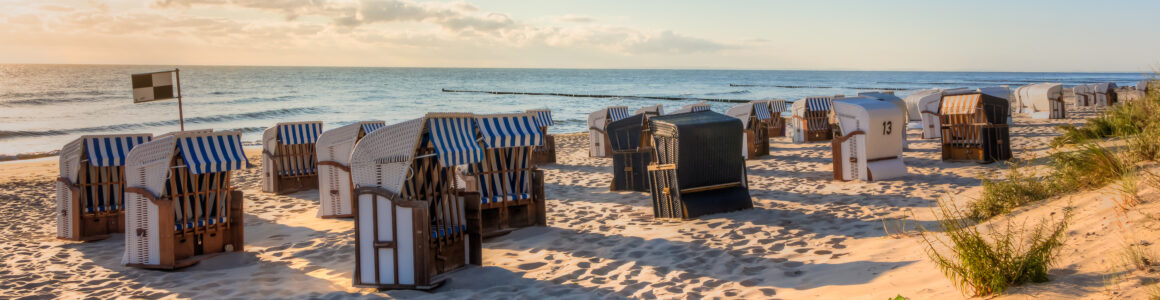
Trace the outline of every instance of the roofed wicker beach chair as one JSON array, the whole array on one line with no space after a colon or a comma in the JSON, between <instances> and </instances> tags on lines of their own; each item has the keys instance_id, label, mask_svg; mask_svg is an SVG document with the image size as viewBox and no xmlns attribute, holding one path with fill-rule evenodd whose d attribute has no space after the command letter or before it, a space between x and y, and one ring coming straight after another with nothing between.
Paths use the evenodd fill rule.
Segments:
<instances>
[{"instance_id":1,"label":"roofed wicker beach chair","mask_svg":"<svg viewBox=\"0 0 1160 300\"><path fill-rule=\"evenodd\" d=\"M60 173L56 183L57 197L57 238L79 241L90 241L108 238L110 233L124 232L124 206L123 193L125 185L125 157L134 147L152 140L152 134L118 134L114 135L93 135L83 136L65 145L59 153L59 163Z\"/></svg>"},{"instance_id":2,"label":"roofed wicker beach chair","mask_svg":"<svg viewBox=\"0 0 1160 300\"><path fill-rule=\"evenodd\" d=\"M1029 115L1034 119L1061 119L1066 117L1066 109L1063 100L1063 88L1061 83L1041 83L1037 84L1028 85L1017 88L1015 92L1017 100L1018 111Z\"/></svg>"},{"instance_id":3,"label":"roofed wicker beach chair","mask_svg":"<svg viewBox=\"0 0 1160 300\"><path fill-rule=\"evenodd\" d=\"M897 96L891 91L888 92L868 92L858 93L859 97L868 97L880 101L888 102L894 104L898 109L904 113L904 118L909 116L907 104L905 100ZM895 123L894 126L902 126L900 130L902 141L903 150L908 148L908 138L906 130L907 122L905 119L903 123ZM844 135L843 133L839 132L839 136Z\"/></svg>"},{"instance_id":4,"label":"roofed wicker beach chair","mask_svg":"<svg viewBox=\"0 0 1160 300\"><path fill-rule=\"evenodd\" d=\"M557 155L554 136L548 134L548 128L554 125L554 121L550 110L546 109L535 109L525 111L536 115L535 122L543 137L544 141L542 145L533 148L531 163L536 166L551 164L556 163L556 155Z\"/></svg>"},{"instance_id":5,"label":"roofed wicker beach chair","mask_svg":"<svg viewBox=\"0 0 1160 300\"><path fill-rule=\"evenodd\" d=\"M833 136L832 128L830 122L830 117L832 101L832 97L808 97L792 103L792 113L793 115L789 130L792 135L792 140L796 143L802 143L831 140Z\"/></svg>"},{"instance_id":6,"label":"roofed wicker beach chair","mask_svg":"<svg viewBox=\"0 0 1160 300\"><path fill-rule=\"evenodd\" d=\"M313 121L311 122L300 122L280 123L265 130L263 134L262 177L262 191L272 193L283 194L306 190L318 188L317 169L316 142L319 135L322 131L322 122Z\"/></svg>"},{"instance_id":7,"label":"roofed wicker beach chair","mask_svg":"<svg viewBox=\"0 0 1160 300\"><path fill-rule=\"evenodd\" d=\"M316 144L318 168L319 204L318 217L325 218L346 218L353 217L353 203L354 199L353 184L351 180L350 165L351 154L356 144L368 134L385 126L385 121L362 121L326 131L319 135Z\"/></svg>"},{"instance_id":8,"label":"roofed wicker beach chair","mask_svg":"<svg viewBox=\"0 0 1160 300\"><path fill-rule=\"evenodd\" d=\"M483 151L477 142L473 127L473 114L429 113L424 117L388 126L370 133L356 144L351 156L352 179L355 185L355 255L354 286L387 289L432 289L443 283L448 273L470 264L480 265L482 257L479 218L468 215L466 195L457 185L457 166L481 162Z\"/></svg>"},{"instance_id":9,"label":"roofed wicker beach chair","mask_svg":"<svg viewBox=\"0 0 1160 300\"><path fill-rule=\"evenodd\" d=\"M669 113L670 115L674 114L678 114L694 112L706 111L710 111L712 109L708 103L702 101L702 102L686 105L673 112Z\"/></svg>"},{"instance_id":10,"label":"roofed wicker beach chair","mask_svg":"<svg viewBox=\"0 0 1160 300\"><path fill-rule=\"evenodd\" d=\"M605 127L609 123L628 117L628 108L625 106L610 106L589 114L587 121L589 132L589 151L590 157L609 157L611 154L611 150L608 137L605 131Z\"/></svg>"},{"instance_id":11,"label":"roofed wicker beach chair","mask_svg":"<svg viewBox=\"0 0 1160 300\"><path fill-rule=\"evenodd\" d=\"M768 100L767 103L771 118L767 120L768 137L782 137L786 136L786 119L781 115L788 110L784 99L775 99L773 100Z\"/></svg>"},{"instance_id":12,"label":"roofed wicker beach chair","mask_svg":"<svg viewBox=\"0 0 1160 300\"><path fill-rule=\"evenodd\" d=\"M832 140L834 179L840 181L861 180L866 181L883 180L907 175L907 170L902 158L906 119L905 110L890 101L883 101L866 96L861 96L834 102L833 110L838 119L841 136Z\"/></svg>"},{"instance_id":13,"label":"roofed wicker beach chair","mask_svg":"<svg viewBox=\"0 0 1160 300\"><path fill-rule=\"evenodd\" d=\"M939 138L941 131L940 121L938 113L942 98L942 91L937 89L916 92L910 95L905 99L908 107L908 115L912 121L915 120L916 113L920 122L922 131L921 138L926 139L930 139Z\"/></svg>"},{"instance_id":14,"label":"roofed wicker beach chair","mask_svg":"<svg viewBox=\"0 0 1160 300\"><path fill-rule=\"evenodd\" d=\"M123 263L134 267L164 269L183 268L221 253L244 250L243 194L233 186L232 171L248 167L249 163L243 151L240 131L224 131L208 133L181 133L156 138L152 141L135 147L126 158L125 220L126 230Z\"/></svg>"},{"instance_id":15,"label":"roofed wicker beach chair","mask_svg":"<svg viewBox=\"0 0 1160 300\"><path fill-rule=\"evenodd\" d=\"M1115 89L1118 86L1114 83L1107 82L1109 83L1097 83L1094 87L1094 99L1096 107L1108 107L1117 103L1118 99Z\"/></svg>"},{"instance_id":16,"label":"roofed wicker beach chair","mask_svg":"<svg viewBox=\"0 0 1160 300\"><path fill-rule=\"evenodd\" d=\"M470 216L478 216L481 221L481 233L483 237L505 234L515 229L532 226L546 226L546 209L544 193L543 172L530 164L530 158L533 148L543 143L543 136L536 126L534 114L503 114L475 115L474 140L479 140L482 151L482 161L467 164L467 192L478 192L479 199L468 199L467 211Z\"/></svg>"},{"instance_id":17,"label":"roofed wicker beach chair","mask_svg":"<svg viewBox=\"0 0 1160 300\"><path fill-rule=\"evenodd\" d=\"M655 161L648 167L650 187L654 208L654 217L664 219L690 219L709 214L753 208L749 193L744 159L740 156L743 126L739 119L711 111L698 112L663 116L650 118L650 128L653 138Z\"/></svg>"},{"instance_id":18,"label":"roofed wicker beach chair","mask_svg":"<svg viewBox=\"0 0 1160 300\"><path fill-rule=\"evenodd\" d=\"M1080 84L1073 87L1073 105L1080 107L1085 107L1089 106L1094 105L1094 85Z\"/></svg>"},{"instance_id":19,"label":"roofed wicker beach chair","mask_svg":"<svg viewBox=\"0 0 1160 300\"><path fill-rule=\"evenodd\" d=\"M768 103L760 101L746 103L737 105L727 110L726 114L742 121L743 127L742 156L746 159L757 159L769 155L770 149L768 130L768 121L771 117L768 108Z\"/></svg>"},{"instance_id":20,"label":"roofed wicker beach chair","mask_svg":"<svg viewBox=\"0 0 1160 300\"><path fill-rule=\"evenodd\" d=\"M643 107L635 111L634 114L645 114L648 116L657 116L664 115L664 112L662 104L655 104L657 105L647 106Z\"/></svg>"},{"instance_id":21,"label":"roofed wicker beach chair","mask_svg":"<svg viewBox=\"0 0 1160 300\"><path fill-rule=\"evenodd\" d=\"M1010 112L1009 103L1003 99L980 93L976 93L944 96L939 113L941 119L942 161L972 161L983 163L1006 160L1012 158L1010 146L1009 126L1006 122L1007 117Z\"/></svg>"},{"instance_id":22,"label":"roofed wicker beach chair","mask_svg":"<svg viewBox=\"0 0 1160 300\"><path fill-rule=\"evenodd\" d=\"M651 163L653 152L651 132L649 132L648 119L656 116L645 113L639 113L627 118L610 123L607 127L613 153L612 180L609 190L616 191L634 191L649 192L649 186L647 179L647 167Z\"/></svg>"}]
</instances>

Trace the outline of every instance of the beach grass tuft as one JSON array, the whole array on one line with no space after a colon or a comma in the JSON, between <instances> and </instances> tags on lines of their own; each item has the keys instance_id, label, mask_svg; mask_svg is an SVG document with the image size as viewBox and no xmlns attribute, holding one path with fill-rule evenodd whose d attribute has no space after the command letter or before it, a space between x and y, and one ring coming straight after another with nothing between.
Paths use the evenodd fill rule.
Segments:
<instances>
[{"instance_id":1,"label":"beach grass tuft","mask_svg":"<svg viewBox=\"0 0 1160 300\"><path fill-rule=\"evenodd\" d=\"M951 281L964 293L971 292L975 296L987 296L1001 294L1009 287L1026 283L1047 282L1049 269L1055 264L1064 240L1071 213L1070 209L1065 209L1062 219L1055 221L1044 219L1028 230L1025 225L1008 220L1001 224L995 224L985 233L950 201L940 201L938 211L939 223L947 235L945 239L925 229L920 231L928 256Z\"/></svg>"}]
</instances>

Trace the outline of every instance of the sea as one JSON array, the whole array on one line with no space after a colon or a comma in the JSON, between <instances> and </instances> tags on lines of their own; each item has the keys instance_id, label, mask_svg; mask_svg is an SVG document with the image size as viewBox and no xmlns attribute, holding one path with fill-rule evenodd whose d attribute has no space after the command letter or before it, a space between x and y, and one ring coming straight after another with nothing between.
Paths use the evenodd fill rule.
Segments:
<instances>
[{"instance_id":1,"label":"sea","mask_svg":"<svg viewBox=\"0 0 1160 300\"><path fill-rule=\"evenodd\" d=\"M810 96L846 95L884 90L903 96L921 89L1021 85L1044 82L1057 82L1070 85L1103 82L1132 85L1153 75L1141 73L1060 73L730 70L515 69L327 67L83 65L0 65L0 158L50 152L83 135L148 132L158 134L178 130L178 101L170 100L134 104L130 74L179 69L183 110L186 129L241 130L244 141L257 142L263 130L279 122L321 120L325 130L363 120L382 120L390 124L420 117L428 112L508 113L541 108L551 108L555 122L552 134L585 131L587 114L609 105L625 105L632 109L661 103L666 111L707 100L714 111L723 112L738 101L781 98L790 101ZM496 94L482 92L509 92L553 95Z\"/></svg>"}]
</instances>

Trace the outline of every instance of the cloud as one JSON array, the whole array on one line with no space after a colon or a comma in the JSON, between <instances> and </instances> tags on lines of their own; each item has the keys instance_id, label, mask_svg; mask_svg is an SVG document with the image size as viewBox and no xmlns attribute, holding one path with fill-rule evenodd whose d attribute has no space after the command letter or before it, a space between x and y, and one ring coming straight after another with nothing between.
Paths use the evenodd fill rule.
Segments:
<instances>
[{"instance_id":1,"label":"cloud","mask_svg":"<svg viewBox=\"0 0 1160 300\"><path fill-rule=\"evenodd\" d=\"M596 20L588 16L574 15L565 15L561 16L555 18L555 20L559 22L576 23L591 23Z\"/></svg>"}]
</instances>

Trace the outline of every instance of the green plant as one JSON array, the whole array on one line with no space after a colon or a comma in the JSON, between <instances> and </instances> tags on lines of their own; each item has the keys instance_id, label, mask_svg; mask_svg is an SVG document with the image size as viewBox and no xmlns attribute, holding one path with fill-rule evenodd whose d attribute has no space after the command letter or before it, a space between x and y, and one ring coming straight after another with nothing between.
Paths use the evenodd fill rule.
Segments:
<instances>
[{"instance_id":1,"label":"green plant","mask_svg":"<svg viewBox=\"0 0 1160 300\"><path fill-rule=\"evenodd\" d=\"M972 202L969 206L968 216L976 220L984 220L1000 214L1009 212L1013 209L1031 202L1046 199L1056 194L1056 188L1051 178L1042 178L1033 173L1026 171L1024 165L1017 163L1010 163L1008 170L1007 178L1000 180L982 179L983 191L980 198Z\"/></svg>"},{"instance_id":2,"label":"green plant","mask_svg":"<svg viewBox=\"0 0 1160 300\"><path fill-rule=\"evenodd\" d=\"M1134 270L1148 270L1155 262L1155 255L1141 244L1135 243L1128 243L1120 253L1120 260L1122 265L1126 268Z\"/></svg>"},{"instance_id":3,"label":"green plant","mask_svg":"<svg viewBox=\"0 0 1160 300\"><path fill-rule=\"evenodd\" d=\"M898 295L894 297L888 298L888 300L910 300L910 298L904 297L900 295L902 294L898 294Z\"/></svg>"},{"instance_id":4,"label":"green plant","mask_svg":"<svg viewBox=\"0 0 1160 300\"><path fill-rule=\"evenodd\" d=\"M945 240L924 228L919 230L928 256L939 268L963 293L972 292L976 297L1003 293L1010 286L1031 282L1044 282L1048 280L1047 273L1054 264L1063 245L1068 222L1071 216L1071 209L1066 209L1062 219L1056 222L1045 219L1028 231L1024 227L1008 220L1005 227L995 226L987 233L982 233L951 201L940 201L936 215L947 236Z\"/></svg>"},{"instance_id":5,"label":"green plant","mask_svg":"<svg viewBox=\"0 0 1160 300\"><path fill-rule=\"evenodd\" d=\"M1079 145L1076 151L1054 153L1051 157L1051 166L1057 181L1056 185L1060 188L1060 192L1068 192L1087 189L1099 188L1114 180L1120 178L1135 167L1130 158L1118 152L1109 149L1092 142L1088 142Z\"/></svg>"}]
</instances>

